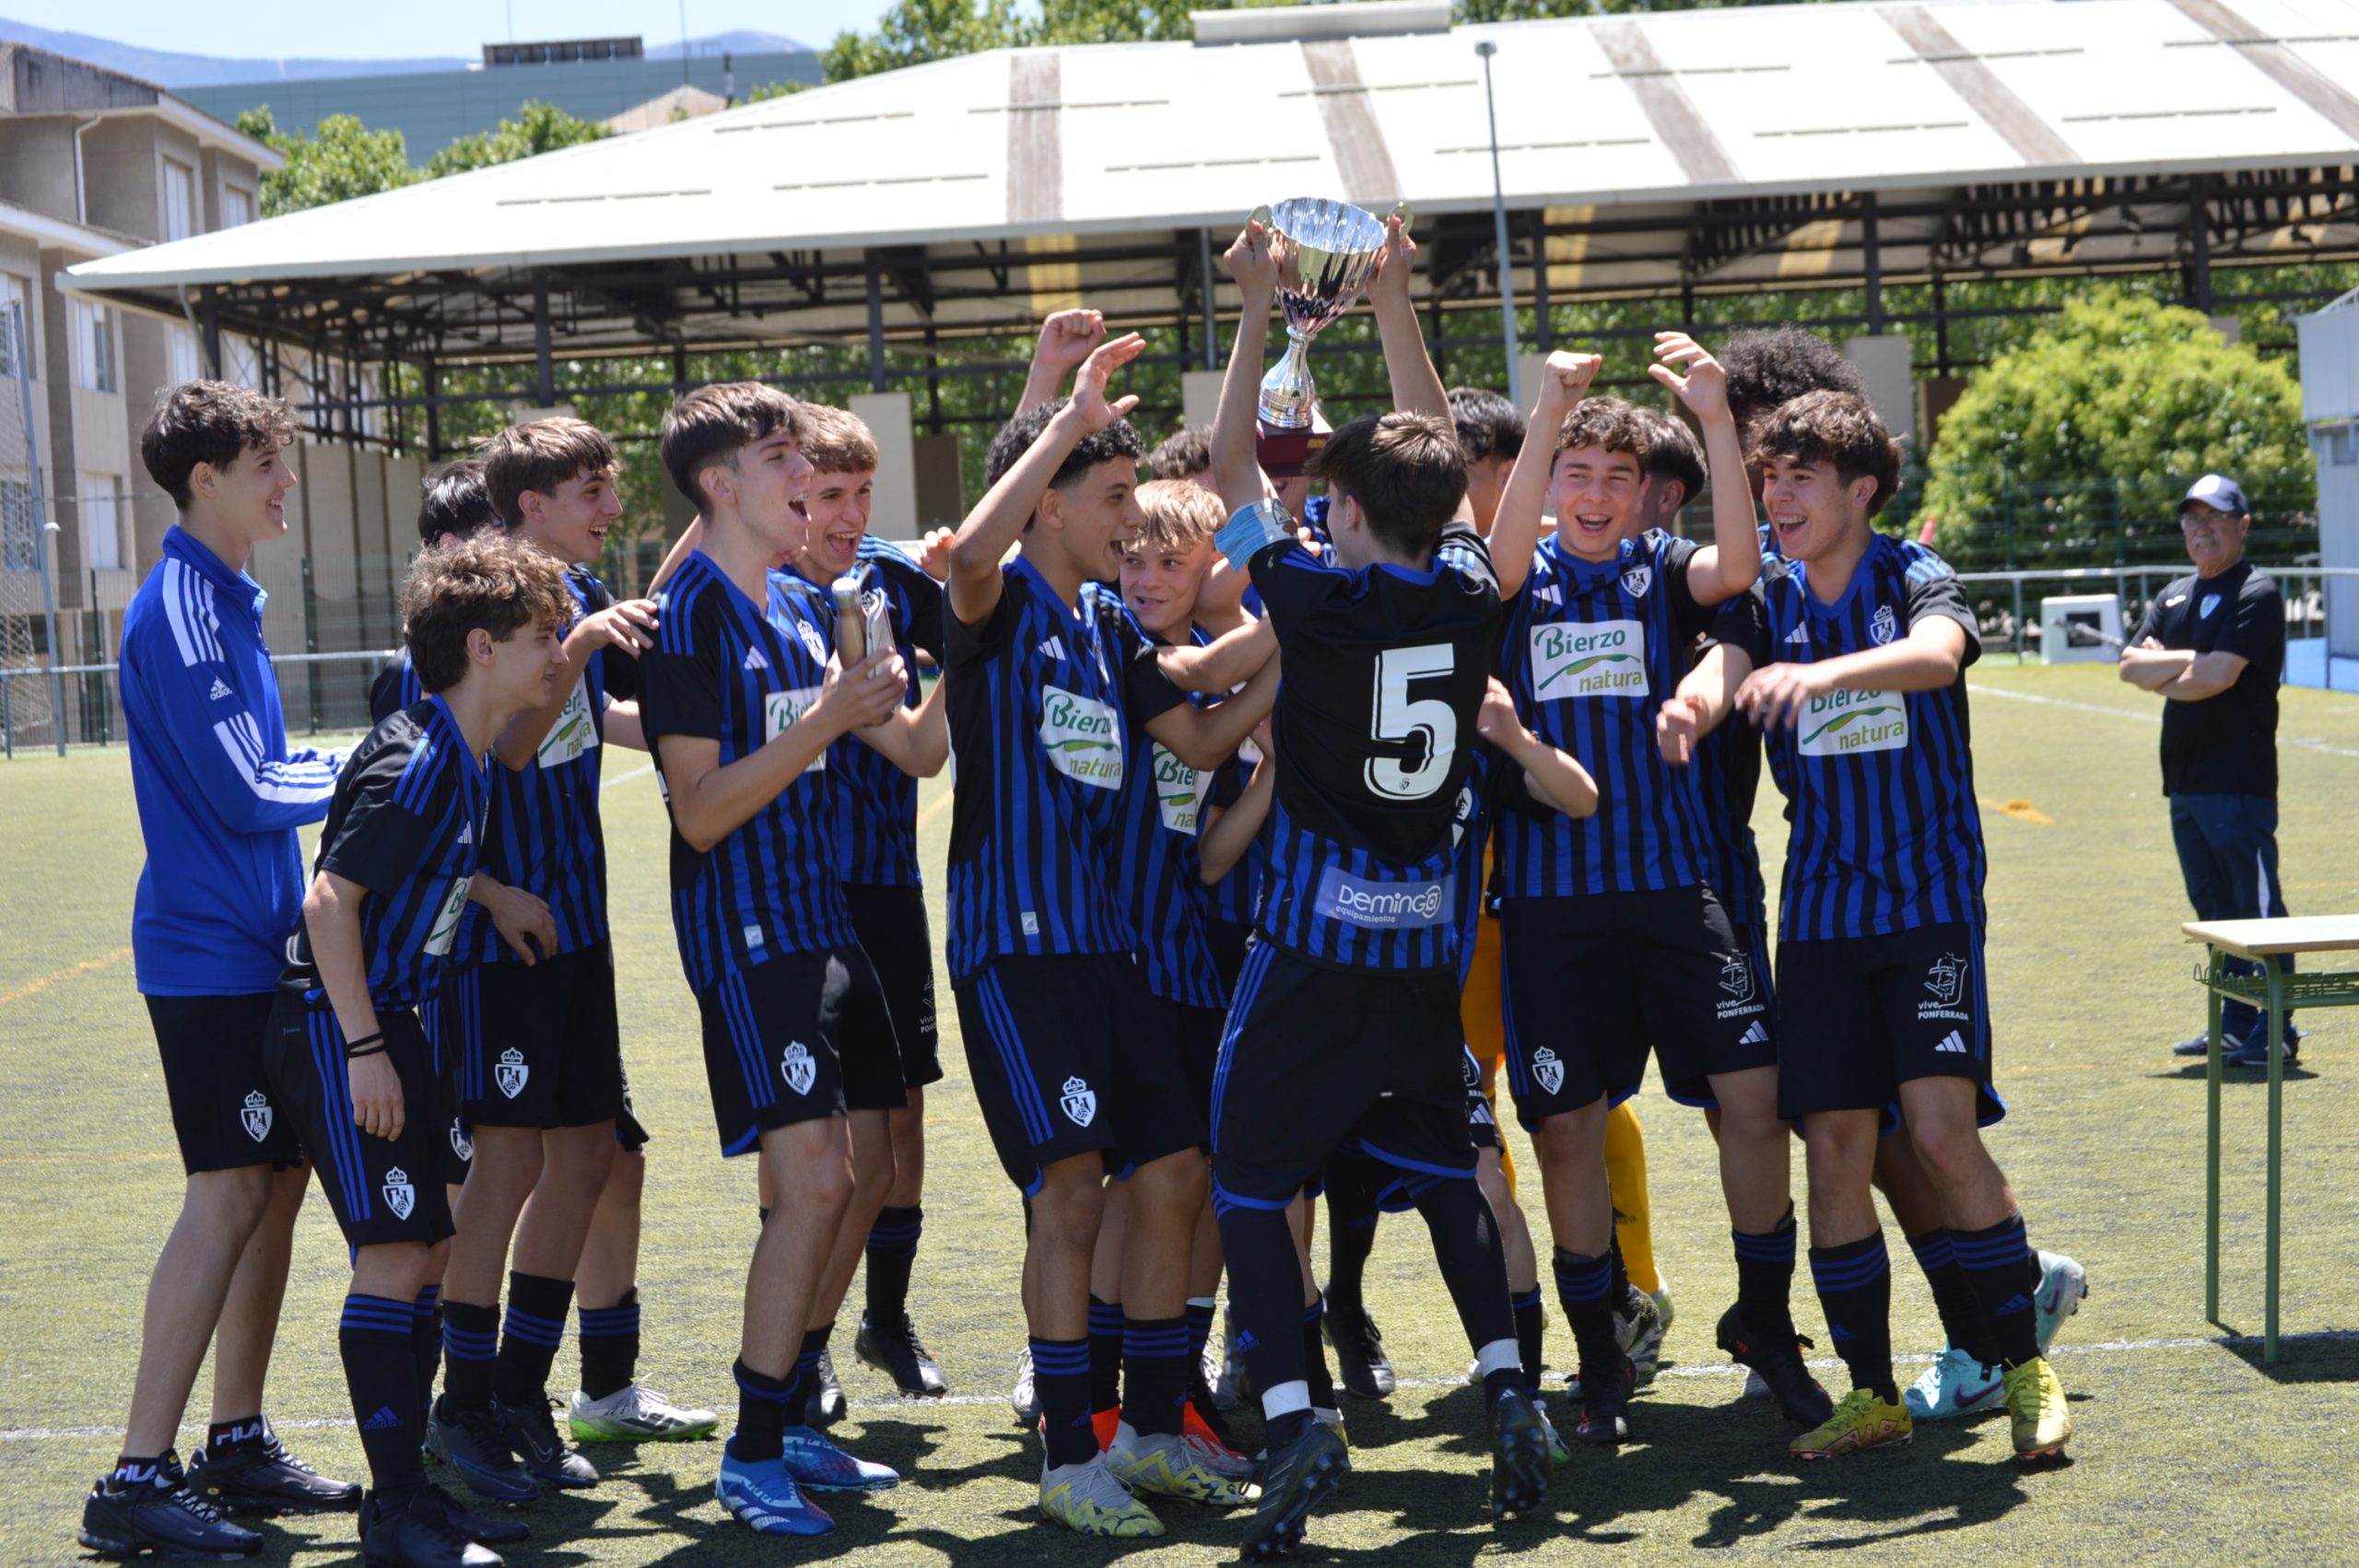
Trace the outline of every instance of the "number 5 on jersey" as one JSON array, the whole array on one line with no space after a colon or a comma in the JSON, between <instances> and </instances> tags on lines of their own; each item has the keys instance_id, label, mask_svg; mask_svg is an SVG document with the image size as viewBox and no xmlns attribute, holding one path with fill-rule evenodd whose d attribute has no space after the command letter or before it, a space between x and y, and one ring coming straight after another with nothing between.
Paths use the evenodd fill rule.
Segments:
<instances>
[{"instance_id":1,"label":"number 5 on jersey","mask_svg":"<svg viewBox=\"0 0 2359 1568\"><path fill-rule=\"evenodd\" d=\"M1388 799L1414 802L1427 798L1445 786L1457 745L1457 716L1447 701L1438 697L1415 698L1409 694L1412 681L1450 675L1454 667L1453 651L1447 643L1381 650L1376 663L1372 740L1404 746L1423 738L1425 755L1414 763L1389 756L1369 757L1365 766L1366 783L1373 793Z\"/></svg>"}]
</instances>

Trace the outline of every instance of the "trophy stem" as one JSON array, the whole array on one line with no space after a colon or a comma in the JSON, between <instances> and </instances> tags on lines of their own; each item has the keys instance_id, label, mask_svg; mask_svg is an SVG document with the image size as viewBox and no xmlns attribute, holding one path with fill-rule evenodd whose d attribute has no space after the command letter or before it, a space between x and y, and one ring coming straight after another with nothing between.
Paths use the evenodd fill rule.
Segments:
<instances>
[{"instance_id":1,"label":"trophy stem","mask_svg":"<svg viewBox=\"0 0 2359 1568\"><path fill-rule=\"evenodd\" d=\"M1306 429L1311 427L1315 392L1308 363L1309 336L1289 325L1287 349L1281 361L1265 375L1260 386L1259 415L1264 425L1277 429Z\"/></svg>"}]
</instances>

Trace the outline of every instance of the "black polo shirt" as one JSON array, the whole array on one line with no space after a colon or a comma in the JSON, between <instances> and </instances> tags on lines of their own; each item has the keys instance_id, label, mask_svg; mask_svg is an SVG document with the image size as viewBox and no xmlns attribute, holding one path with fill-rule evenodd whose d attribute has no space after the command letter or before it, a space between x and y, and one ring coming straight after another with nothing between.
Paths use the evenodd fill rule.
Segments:
<instances>
[{"instance_id":1,"label":"black polo shirt","mask_svg":"<svg viewBox=\"0 0 2359 1568\"><path fill-rule=\"evenodd\" d=\"M2212 579L2187 576L2170 582L2150 604L2133 642L2154 637L2165 649L2233 652L2248 661L2233 685L2207 700L2167 700L2163 720L2161 756L2165 795L2236 794L2276 797L2278 779L2275 737L2286 632L2282 593L2271 576L2242 561Z\"/></svg>"}]
</instances>

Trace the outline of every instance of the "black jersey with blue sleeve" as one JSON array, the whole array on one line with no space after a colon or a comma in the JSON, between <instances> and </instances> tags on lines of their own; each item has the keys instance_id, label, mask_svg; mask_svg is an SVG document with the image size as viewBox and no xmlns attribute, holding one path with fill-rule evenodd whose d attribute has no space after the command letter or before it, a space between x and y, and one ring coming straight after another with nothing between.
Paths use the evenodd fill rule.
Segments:
<instances>
[{"instance_id":1,"label":"black jersey with blue sleeve","mask_svg":"<svg viewBox=\"0 0 2359 1568\"><path fill-rule=\"evenodd\" d=\"M370 696L371 726L381 722L392 714L423 700L425 694L412 664L407 648L403 646L381 667L372 682Z\"/></svg>"},{"instance_id":2,"label":"black jersey with blue sleeve","mask_svg":"<svg viewBox=\"0 0 2359 1568\"><path fill-rule=\"evenodd\" d=\"M1219 1008L1228 1001L1207 931L1212 899L1200 876L1199 839L1215 773L1192 768L1152 738L1133 708L1125 710L1127 755L1137 763L1126 768L1121 793L1121 823L1118 879L1139 960L1150 992L1189 1006ZM1142 642L1153 642L1133 619L1132 634Z\"/></svg>"},{"instance_id":3,"label":"black jersey with blue sleeve","mask_svg":"<svg viewBox=\"0 0 2359 1568\"><path fill-rule=\"evenodd\" d=\"M1672 768L1661 760L1654 726L1661 707L1688 671L1690 644L1711 620L1685 586L1696 543L1655 531L1624 542L1614 558L1594 562L1576 556L1553 536L1538 544L1525 585L1508 607L1498 668L1521 720L1538 738L1579 759L1596 779L1601 806L1594 815L1576 819L1555 812L1514 813L1499 823L1499 855L1504 891L1509 896L1545 897L1671 889L1705 883L1711 865L1700 793L1691 770Z\"/></svg>"},{"instance_id":4,"label":"black jersey with blue sleeve","mask_svg":"<svg viewBox=\"0 0 2359 1568\"><path fill-rule=\"evenodd\" d=\"M1762 766L1761 732L1742 714L1732 713L1698 742L1691 766L1699 787L1711 860L1709 882L1734 921L1757 923L1765 907L1766 890L1751 821ZM1769 662L1766 613L1757 588L1719 606L1704 647L1723 643L1743 653L1756 670Z\"/></svg>"},{"instance_id":5,"label":"black jersey with blue sleeve","mask_svg":"<svg viewBox=\"0 0 2359 1568\"><path fill-rule=\"evenodd\" d=\"M638 693L638 662L632 655L608 645L591 652L533 759L520 771L495 764L484 868L500 883L541 897L550 908L559 954L594 944L608 936L605 853L600 808L604 708L609 697L627 700ZM514 962L515 953L499 934L487 911L476 906L463 919L457 953L465 962ZM598 579L578 567L564 579L574 602L574 622L611 606L614 598Z\"/></svg>"},{"instance_id":6,"label":"black jersey with blue sleeve","mask_svg":"<svg viewBox=\"0 0 2359 1568\"><path fill-rule=\"evenodd\" d=\"M387 717L354 751L338 777L314 870L330 873L368 890L359 911L363 950L371 1000L380 1011L414 1008L437 982L451 958L473 874L479 867L489 787L486 760L473 754L442 696L435 695ZM299 924L289 949L288 982L302 987L311 1006L325 1006L305 926Z\"/></svg>"},{"instance_id":7,"label":"black jersey with blue sleeve","mask_svg":"<svg viewBox=\"0 0 2359 1568\"><path fill-rule=\"evenodd\" d=\"M1854 938L1953 921L1982 923L1986 855L1973 778L1964 668L1956 681L1943 689L1911 693L1840 689L1808 701L1793 728L1772 730L1766 743L1774 773L1791 798L1791 831L1781 887L1781 935L1788 941ZM1979 654L1977 624L1952 568L1930 548L1877 532L1838 598L1827 604L1811 591L1803 562L1766 562L1763 585L1770 649L1778 661L1812 662L1886 646L1929 615L1954 620L1966 630L1967 665Z\"/></svg>"},{"instance_id":8,"label":"black jersey with blue sleeve","mask_svg":"<svg viewBox=\"0 0 2359 1568\"><path fill-rule=\"evenodd\" d=\"M1349 570L1306 551L1274 506L1240 512L1221 536L1232 561L1246 556L1285 659L1273 720L1278 771L1269 828L1270 858L1257 927L1274 945L1314 963L1351 968L1455 972L1461 958L1451 880L1452 825L1499 627L1499 589L1483 540L1458 521L1443 529L1430 567L1421 570L1385 563Z\"/></svg>"},{"instance_id":9,"label":"black jersey with blue sleeve","mask_svg":"<svg viewBox=\"0 0 2359 1568\"><path fill-rule=\"evenodd\" d=\"M640 656L641 720L660 770L665 737L695 737L719 743L718 765L726 767L786 732L818 700L830 648L821 591L772 573L765 603L756 603L702 551L689 555L659 597L657 642ZM698 851L673 828L670 862L673 917L687 978L697 992L779 955L851 946L855 939L835 864L836 843L826 751L792 782L709 850Z\"/></svg>"},{"instance_id":10,"label":"black jersey with blue sleeve","mask_svg":"<svg viewBox=\"0 0 2359 1568\"><path fill-rule=\"evenodd\" d=\"M1130 708L1141 726L1186 699L1154 667L1151 651L1132 647L1120 598L1101 584L1086 583L1071 607L1022 555L1003 568L1000 600L983 623L970 626L945 609L945 677L956 779L948 866L947 957L953 981L963 981L997 956L1129 953L1133 943L1117 875L1123 781L1130 767L1148 766L1125 744Z\"/></svg>"},{"instance_id":11,"label":"black jersey with blue sleeve","mask_svg":"<svg viewBox=\"0 0 2359 1568\"><path fill-rule=\"evenodd\" d=\"M848 735L832 747L828 766L836 773L837 823L844 883L867 886L918 886L921 883L917 848L917 779L857 738ZM909 556L890 541L863 537L852 574L860 580L863 600L880 596L894 630L897 649L908 669L907 708L919 707L924 696L915 654L922 649L940 667L944 659L945 590Z\"/></svg>"}]
</instances>

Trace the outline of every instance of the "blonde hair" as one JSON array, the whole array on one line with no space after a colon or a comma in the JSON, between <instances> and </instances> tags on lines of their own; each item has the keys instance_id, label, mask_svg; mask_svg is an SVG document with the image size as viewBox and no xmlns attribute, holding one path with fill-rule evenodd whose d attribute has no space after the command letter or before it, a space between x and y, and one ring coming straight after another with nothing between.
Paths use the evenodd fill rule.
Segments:
<instances>
[{"instance_id":1,"label":"blonde hair","mask_svg":"<svg viewBox=\"0 0 2359 1568\"><path fill-rule=\"evenodd\" d=\"M1191 548L1215 536L1226 521L1224 506L1217 496L1188 480L1154 480L1138 487L1135 495L1145 519L1139 534L1139 544L1150 548Z\"/></svg>"}]
</instances>

